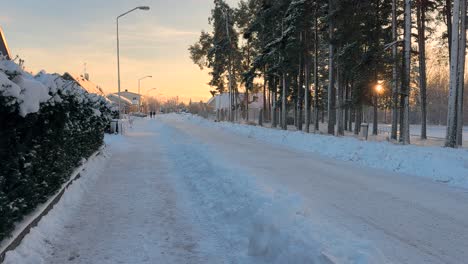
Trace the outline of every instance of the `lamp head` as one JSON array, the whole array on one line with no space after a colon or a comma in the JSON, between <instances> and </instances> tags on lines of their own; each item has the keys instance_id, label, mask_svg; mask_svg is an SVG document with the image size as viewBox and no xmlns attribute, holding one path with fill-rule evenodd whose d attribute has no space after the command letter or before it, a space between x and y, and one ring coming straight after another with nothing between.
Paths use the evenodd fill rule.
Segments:
<instances>
[{"instance_id":1,"label":"lamp head","mask_svg":"<svg viewBox=\"0 0 468 264\"><path fill-rule=\"evenodd\" d=\"M149 6L139 6L138 9L147 11L151 9L150 8Z\"/></svg>"}]
</instances>

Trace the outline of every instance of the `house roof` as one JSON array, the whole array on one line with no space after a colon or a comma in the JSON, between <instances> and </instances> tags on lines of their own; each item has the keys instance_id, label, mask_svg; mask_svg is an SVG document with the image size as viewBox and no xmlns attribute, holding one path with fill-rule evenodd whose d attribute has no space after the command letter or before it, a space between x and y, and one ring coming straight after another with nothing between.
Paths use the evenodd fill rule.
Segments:
<instances>
[{"instance_id":1,"label":"house roof","mask_svg":"<svg viewBox=\"0 0 468 264\"><path fill-rule=\"evenodd\" d=\"M0 28L0 53L4 56L6 56L9 61L11 59L11 55L6 39L3 31L1 27Z\"/></svg>"},{"instance_id":2,"label":"house roof","mask_svg":"<svg viewBox=\"0 0 468 264\"><path fill-rule=\"evenodd\" d=\"M88 77L87 76L70 74L71 73L66 72L64 75L65 80L66 79L72 80L74 81L86 90L87 92L97 94L105 97L105 95L102 89L102 88L90 81Z\"/></svg>"},{"instance_id":3,"label":"house roof","mask_svg":"<svg viewBox=\"0 0 468 264\"><path fill-rule=\"evenodd\" d=\"M130 92L126 90L125 91L121 91L121 96L126 95L127 97L127 95L129 96L136 97L140 96L140 94L132 92ZM117 92L116 94L118 94Z\"/></svg>"},{"instance_id":4,"label":"house roof","mask_svg":"<svg viewBox=\"0 0 468 264\"><path fill-rule=\"evenodd\" d=\"M113 102L118 104L119 100L119 98L118 94L109 94L107 97L109 100ZM120 98L120 102L127 105L132 105L132 101L131 101L128 99L122 96Z\"/></svg>"},{"instance_id":5,"label":"house roof","mask_svg":"<svg viewBox=\"0 0 468 264\"><path fill-rule=\"evenodd\" d=\"M214 96L208 100L206 104L210 105L211 104L216 101L216 96Z\"/></svg>"}]
</instances>

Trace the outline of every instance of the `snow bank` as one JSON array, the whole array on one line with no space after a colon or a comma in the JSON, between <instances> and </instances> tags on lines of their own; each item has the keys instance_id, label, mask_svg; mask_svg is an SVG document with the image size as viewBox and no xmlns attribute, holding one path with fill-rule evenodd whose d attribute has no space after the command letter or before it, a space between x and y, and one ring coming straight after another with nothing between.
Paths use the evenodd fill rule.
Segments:
<instances>
[{"instance_id":1,"label":"snow bank","mask_svg":"<svg viewBox=\"0 0 468 264\"><path fill-rule=\"evenodd\" d=\"M398 145L387 142L369 142L347 137L336 137L323 135L309 134L302 132L286 131L268 128L234 124L226 122L217 123L192 115L176 115L181 119L205 126L209 126L267 142L281 145L300 150L316 153L334 159L351 162L362 166L387 170L399 173L427 178L440 182L447 183L452 186L468 189L468 149L455 149L436 147L423 147L410 145L406 146Z\"/></svg>"}]
</instances>

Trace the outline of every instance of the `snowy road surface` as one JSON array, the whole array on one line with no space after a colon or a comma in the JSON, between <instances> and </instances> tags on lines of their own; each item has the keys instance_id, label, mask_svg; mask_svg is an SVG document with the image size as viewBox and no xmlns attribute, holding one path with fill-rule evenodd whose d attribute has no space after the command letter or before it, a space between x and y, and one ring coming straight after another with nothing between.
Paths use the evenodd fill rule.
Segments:
<instances>
[{"instance_id":1,"label":"snowy road surface","mask_svg":"<svg viewBox=\"0 0 468 264\"><path fill-rule=\"evenodd\" d=\"M345 162L337 161L240 136L215 128L209 128L185 121L173 115L153 120L138 120L126 137L107 137L109 158L90 180L83 179L69 190L65 197L14 252L8 252L6 263L242 263L466 263L468 256L468 194L466 190L451 188L445 185L419 178L408 177L378 170L362 168Z\"/></svg>"}]
</instances>

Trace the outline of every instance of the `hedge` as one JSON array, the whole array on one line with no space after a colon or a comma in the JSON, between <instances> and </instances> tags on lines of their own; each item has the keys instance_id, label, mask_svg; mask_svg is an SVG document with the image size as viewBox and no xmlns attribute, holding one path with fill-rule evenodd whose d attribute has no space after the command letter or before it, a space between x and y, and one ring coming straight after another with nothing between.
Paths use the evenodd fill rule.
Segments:
<instances>
[{"instance_id":1,"label":"hedge","mask_svg":"<svg viewBox=\"0 0 468 264\"><path fill-rule=\"evenodd\" d=\"M104 131L108 127L112 113L108 101L104 98L93 94L89 94L76 84L66 80L55 74L51 75L42 72L36 76L31 76L19 69L11 71L0 68L0 75L8 77L13 83L6 81L0 82L1 87L0 92L0 242L12 232L15 222L21 221L24 216L31 212L39 205L47 201L69 178L73 170L86 158L99 149L103 145ZM32 83L43 84L48 90L47 101L39 102L38 111L34 111L34 102L26 98L27 92L31 87L22 87L20 96L11 91L15 81L20 84L18 76L25 78ZM28 100L30 105L25 107Z\"/></svg>"}]
</instances>

